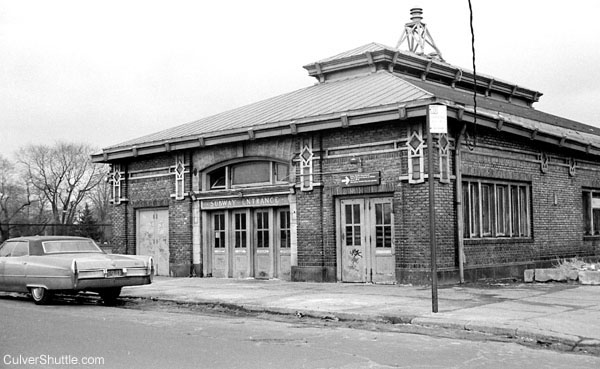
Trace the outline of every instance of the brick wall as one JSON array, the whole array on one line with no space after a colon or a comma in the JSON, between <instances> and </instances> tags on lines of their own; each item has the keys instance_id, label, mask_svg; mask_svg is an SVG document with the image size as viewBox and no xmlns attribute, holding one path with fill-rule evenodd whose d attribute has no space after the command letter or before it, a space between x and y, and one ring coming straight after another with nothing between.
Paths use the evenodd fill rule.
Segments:
<instances>
[{"instance_id":1,"label":"brick wall","mask_svg":"<svg viewBox=\"0 0 600 369\"><path fill-rule=\"evenodd\" d=\"M175 274L189 274L189 265L191 265L191 245L192 241L191 200L187 197L183 200L176 200L170 196L175 193L175 181L173 174L149 178L132 179L128 178L123 185L127 201L114 206L112 214L113 226L113 251L117 253L136 254L136 211L144 209L165 208L169 209L169 245L171 269L175 269ZM159 168L167 168L175 164L175 153L171 154L165 154L133 161L126 164L127 172L140 171L153 171ZM191 190L191 173L185 175L184 192ZM189 158L186 158L186 163L189 163Z\"/></svg>"},{"instance_id":2,"label":"brick wall","mask_svg":"<svg viewBox=\"0 0 600 369\"><path fill-rule=\"evenodd\" d=\"M593 162L594 158L584 154L541 144L527 139L514 137L504 133L479 128L478 145L473 151L463 154L463 175L481 178L521 181L531 183L532 227L532 240L465 240L465 250L467 266L538 262L567 257L597 255L598 250L594 239L584 241L583 230L582 187L597 183L600 177L600 165ZM574 176L570 176L567 163L571 157L584 162L588 169L578 168ZM545 152L551 157L547 173L542 173L539 157L540 152ZM488 155L495 152L499 153L497 158ZM481 153L489 154L484 157Z\"/></svg>"},{"instance_id":3,"label":"brick wall","mask_svg":"<svg viewBox=\"0 0 600 369\"><path fill-rule=\"evenodd\" d=\"M372 149L355 145L406 139L408 126L423 120L408 120L325 131L309 136L303 135L197 149L185 159L198 171L198 175L186 175L185 191L201 189L201 173L226 161L247 157L268 157L288 162L301 151L301 141L311 138L316 157L314 167L317 186L311 191L303 192L296 188L297 220L298 268L329 275L313 279L335 280L337 258L336 199L352 197L393 197L397 278L404 281L404 271L420 273L425 277L430 268L428 182L413 185L399 178L407 175L407 151L364 153ZM531 184L532 235L530 239L493 239L465 240L466 269L499 267L547 261L559 257L598 255L600 251L600 237L583 237L581 188L590 187L600 190L600 166L592 157L509 135L505 133L478 127L477 144L472 151L463 147L461 167L464 178L517 181ZM135 253L135 210L162 207L169 208L169 218L171 262L184 268L191 263L192 239L191 200L176 201L169 196L174 193L174 175L156 178L128 180L124 185L128 202L115 207L112 215L114 227L113 244L117 252ZM450 183L435 182L437 239L437 265L440 270L454 272L458 269L457 240L456 183L453 176ZM349 160L353 153L361 157L363 172L381 172L381 183L377 186L343 187L341 181L345 173L354 172L358 167ZM172 166L175 158L171 153L128 163L127 171L144 170ZM540 170L539 154L542 150L552 157L546 174ZM574 176L570 176L567 163L571 156L580 162ZM341 157L326 157L326 150L334 148L343 153ZM454 152L451 152L452 177L455 173ZM434 161L437 174L438 161L436 149Z\"/></svg>"}]
</instances>

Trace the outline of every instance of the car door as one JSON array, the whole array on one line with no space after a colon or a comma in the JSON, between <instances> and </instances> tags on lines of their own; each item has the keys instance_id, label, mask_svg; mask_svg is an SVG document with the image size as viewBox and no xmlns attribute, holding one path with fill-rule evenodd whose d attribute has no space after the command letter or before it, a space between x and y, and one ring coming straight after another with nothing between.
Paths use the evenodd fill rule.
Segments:
<instances>
[{"instance_id":1,"label":"car door","mask_svg":"<svg viewBox=\"0 0 600 369\"><path fill-rule=\"evenodd\" d=\"M6 289L5 266L7 260L10 256L16 242L6 242L0 246L0 289Z\"/></svg>"},{"instance_id":2,"label":"car door","mask_svg":"<svg viewBox=\"0 0 600 369\"><path fill-rule=\"evenodd\" d=\"M22 292L26 291L25 284L26 286L26 266L29 256L29 243L26 241L19 241L14 243L10 256L6 257L4 267L5 288L10 291Z\"/></svg>"}]
</instances>

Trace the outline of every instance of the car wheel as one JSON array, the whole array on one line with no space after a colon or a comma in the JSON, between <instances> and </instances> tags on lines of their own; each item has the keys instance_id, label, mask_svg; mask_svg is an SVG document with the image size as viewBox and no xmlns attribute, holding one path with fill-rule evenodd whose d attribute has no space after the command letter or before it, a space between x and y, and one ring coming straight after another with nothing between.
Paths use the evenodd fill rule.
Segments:
<instances>
[{"instance_id":1,"label":"car wheel","mask_svg":"<svg viewBox=\"0 0 600 369\"><path fill-rule=\"evenodd\" d=\"M50 301L52 297L52 293L45 288L43 287L33 287L29 289L33 300L35 304L40 305L46 304Z\"/></svg>"},{"instance_id":2,"label":"car wheel","mask_svg":"<svg viewBox=\"0 0 600 369\"><path fill-rule=\"evenodd\" d=\"M117 287L113 288L109 288L99 291L99 294L103 301L105 305L114 305L116 302L121 292L121 287Z\"/></svg>"}]
</instances>

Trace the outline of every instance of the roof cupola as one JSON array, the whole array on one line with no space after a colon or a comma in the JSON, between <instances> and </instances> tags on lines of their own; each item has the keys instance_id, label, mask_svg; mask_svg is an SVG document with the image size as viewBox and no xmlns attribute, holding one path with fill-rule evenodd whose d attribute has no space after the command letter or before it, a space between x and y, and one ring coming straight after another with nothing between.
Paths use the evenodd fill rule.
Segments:
<instances>
[{"instance_id":1,"label":"roof cupola","mask_svg":"<svg viewBox=\"0 0 600 369\"><path fill-rule=\"evenodd\" d=\"M437 47L432 37L427 28L426 24L422 22L423 16L423 8L412 8L410 11L411 21L405 24L405 26L401 36L396 46L399 50L403 44L406 44L408 51L417 54L444 61L441 52Z\"/></svg>"}]
</instances>

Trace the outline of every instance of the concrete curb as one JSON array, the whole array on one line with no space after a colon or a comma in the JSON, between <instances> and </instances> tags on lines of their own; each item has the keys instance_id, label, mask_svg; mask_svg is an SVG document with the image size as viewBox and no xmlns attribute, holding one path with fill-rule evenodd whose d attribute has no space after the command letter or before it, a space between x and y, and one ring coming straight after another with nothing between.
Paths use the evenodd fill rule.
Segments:
<instances>
[{"instance_id":1,"label":"concrete curb","mask_svg":"<svg viewBox=\"0 0 600 369\"><path fill-rule=\"evenodd\" d=\"M188 304L218 306L233 310L237 310L252 313L261 313L292 316L300 318L304 317L323 320L335 321L401 325L409 326L416 329L423 328L420 332L430 334L432 329L445 329L480 333L493 336L519 340L528 343L569 351L584 351L596 353L600 352L600 340L587 338L555 332L532 328L522 328L515 324L491 324L483 322L437 317L426 317L414 315L381 315L333 312L320 310L310 310L294 309L283 307L272 307L254 304L235 303L204 299L180 299L140 296L134 294L122 296L126 298Z\"/></svg>"}]
</instances>

